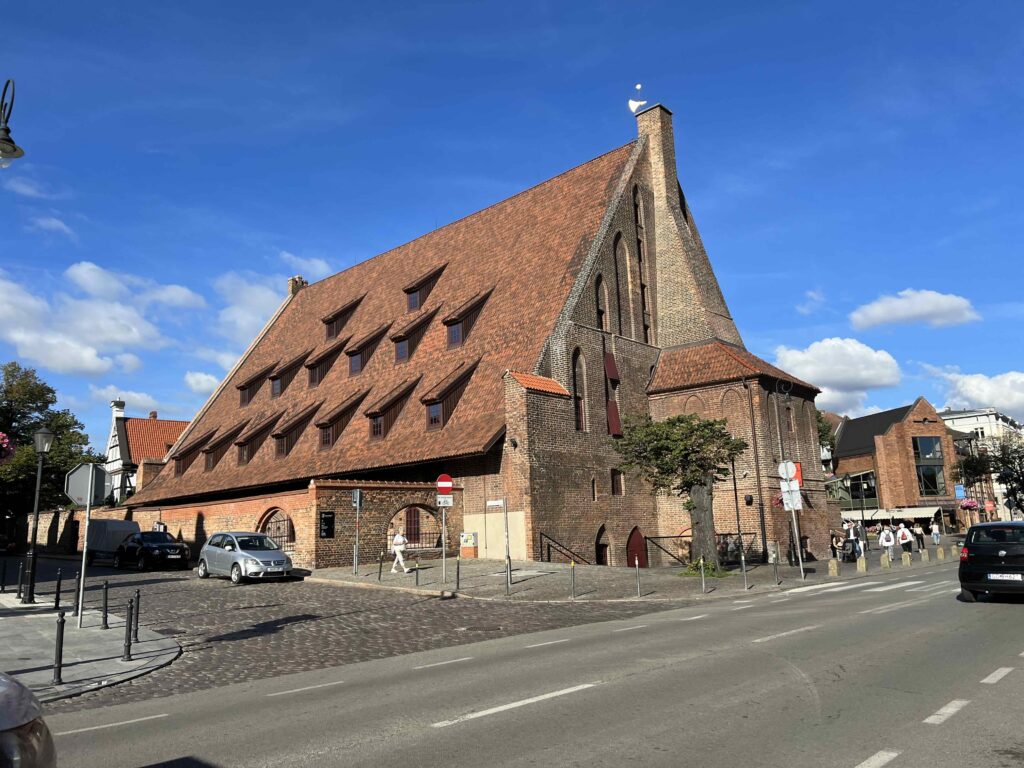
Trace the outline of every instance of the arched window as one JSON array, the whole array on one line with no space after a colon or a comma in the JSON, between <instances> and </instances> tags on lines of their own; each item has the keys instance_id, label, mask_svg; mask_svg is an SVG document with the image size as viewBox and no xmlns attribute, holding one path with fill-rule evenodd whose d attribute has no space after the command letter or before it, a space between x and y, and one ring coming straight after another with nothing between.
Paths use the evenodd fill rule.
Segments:
<instances>
[{"instance_id":1,"label":"arched window","mask_svg":"<svg viewBox=\"0 0 1024 768\"><path fill-rule=\"evenodd\" d=\"M645 343L651 343L651 318L649 313L647 297L648 289L646 275L645 255L646 251L645 217L642 196L638 186L634 186L633 195L634 220L636 235L636 251L637 269L640 291L639 296L641 319L643 334L642 338Z\"/></svg>"},{"instance_id":2,"label":"arched window","mask_svg":"<svg viewBox=\"0 0 1024 768\"><path fill-rule=\"evenodd\" d=\"M597 323L597 327L604 331L608 331L607 324L607 288L600 273L595 277L595 299Z\"/></svg>"},{"instance_id":3,"label":"arched window","mask_svg":"<svg viewBox=\"0 0 1024 768\"><path fill-rule=\"evenodd\" d=\"M629 338L635 338L635 321L633 307L633 281L629 253L624 239L620 234L616 239L614 245L614 255L616 274L616 286L619 320L619 335L625 335L628 327Z\"/></svg>"},{"instance_id":4,"label":"arched window","mask_svg":"<svg viewBox=\"0 0 1024 768\"><path fill-rule=\"evenodd\" d=\"M572 394L575 417L575 426L577 431L586 431L587 427L586 415L586 372L585 361L581 351L578 347L572 354Z\"/></svg>"}]
</instances>

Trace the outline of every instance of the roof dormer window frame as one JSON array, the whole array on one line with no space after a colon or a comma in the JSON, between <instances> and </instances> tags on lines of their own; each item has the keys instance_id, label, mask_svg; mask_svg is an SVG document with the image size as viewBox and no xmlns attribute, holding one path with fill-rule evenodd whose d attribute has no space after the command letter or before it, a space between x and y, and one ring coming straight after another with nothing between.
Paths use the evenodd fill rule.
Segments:
<instances>
[{"instance_id":1,"label":"roof dormer window frame","mask_svg":"<svg viewBox=\"0 0 1024 768\"><path fill-rule=\"evenodd\" d=\"M288 456L312 419L317 411L325 401L321 400L303 409L279 428L270 434L275 441L275 458L284 458Z\"/></svg>"},{"instance_id":2,"label":"roof dormer window frame","mask_svg":"<svg viewBox=\"0 0 1024 768\"><path fill-rule=\"evenodd\" d=\"M367 388L350 396L319 420L314 423L319 430L319 448L323 450L330 449L335 445L354 415L358 407L368 394L371 389Z\"/></svg>"},{"instance_id":3,"label":"roof dormer window frame","mask_svg":"<svg viewBox=\"0 0 1024 768\"><path fill-rule=\"evenodd\" d=\"M365 293L349 301L328 315L321 318L321 322L325 324L325 332L326 340L330 341L340 336L341 332L354 313L366 294Z\"/></svg>"},{"instance_id":4,"label":"roof dormer window frame","mask_svg":"<svg viewBox=\"0 0 1024 768\"><path fill-rule=\"evenodd\" d=\"M285 362L269 375L270 387L270 397L273 399L280 397L291 383L302 364L309 356L314 351L311 348Z\"/></svg>"},{"instance_id":5,"label":"roof dormer window frame","mask_svg":"<svg viewBox=\"0 0 1024 768\"><path fill-rule=\"evenodd\" d=\"M447 266L447 262L428 271L404 287L403 291L407 297L407 312L414 312L419 310L425 305L431 291L442 273Z\"/></svg>"},{"instance_id":6,"label":"roof dormer window frame","mask_svg":"<svg viewBox=\"0 0 1024 768\"><path fill-rule=\"evenodd\" d=\"M279 359L270 364L261 368L253 374L236 384L236 388L239 392L239 406L244 407L253 401L261 388L263 383L279 364Z\"/></svg>"},{"instance_id":7,"label":"roof dormer window frame","mask_svg":"<svg viewBox=\"0 0 1024 768\"><path fill-rule=\"evenodd\" d=\"M349 358L349 377L359 375L365 369L377 347L392 324L389 323L378 327L348 348L345 353Z\"/></svg>"},{"instance_id":8,"label":"roof dormer window frame","mask_svg":"<svg viewBox=\"0 0 1024 768\"><path fill-rule=\"evenodd\" d=\"M395 354L395 363L399 364L407 362L411 359L424 335L431 321L441 307L438 306L421 314L405 325L389 337L394 344Z\"/></svg>"},{"instance_id":9,"label":"roof dormer window frame","mask_svg":"<svg viewBox=\"0 0 1024 768\"><path fill-rule=\"evenodd\" d=\"M386 395L378 401L365 412L369 425L369 439L374 441L383 439L387 436L402 412L413 391L420 381L421 376L416 376L405 380L395 387Z\"/></svg>"},{"instance_id":10,"label":"roof dormer window frame","mask_svg":"<svg viewBox=\"0 0 1024 768\"><path fill-rule=\"evenodd\" d=\"M447 345L449 349L461 347L465 344L484 306L494 289L493 287L476 294L462 304L453 312L442 320L442 324L447 327Z\"/></svg>"},{"instance_id":11,"label":"roof dormer window frame","mask_svg":"<svg viewBox=\"0 0 1024 768\"><path fill-rule=\"evenodd\" d=\"M427 431L434 431L442 429L447 425L467 387L481 359L479 357L472 361L460 363L419 399L425 407L426 425Z\"/></svg>"}]
</instances>

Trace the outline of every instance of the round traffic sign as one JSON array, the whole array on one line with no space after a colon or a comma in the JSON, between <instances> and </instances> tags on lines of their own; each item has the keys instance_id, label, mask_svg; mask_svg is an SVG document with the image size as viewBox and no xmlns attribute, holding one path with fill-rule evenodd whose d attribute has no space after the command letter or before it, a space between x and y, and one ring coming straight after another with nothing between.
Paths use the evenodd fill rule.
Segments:
<instances>
[{"instance_id":1,"label":"round traffic sign","mask_svg":"<svg viewBox=\"0 0 1024 768\"><path fill-rule=\"evenodd\" d=\"M784 461L779 464L778 471L781 478L787 480L793 480L796 476L797 472L795 463L791 461Z\"/></svg>"},{"instance_id":2,"label":"round traffic sign","mask_svg":"<svg viewBox=\"0 0 1024 768\"><path fill-rule=\"evenodd\" d=\"M453 480L448 474L442 474L437 478L436 485L438 494L446 495L451 493L453 486Z\"/></svg>"}]
</instances>

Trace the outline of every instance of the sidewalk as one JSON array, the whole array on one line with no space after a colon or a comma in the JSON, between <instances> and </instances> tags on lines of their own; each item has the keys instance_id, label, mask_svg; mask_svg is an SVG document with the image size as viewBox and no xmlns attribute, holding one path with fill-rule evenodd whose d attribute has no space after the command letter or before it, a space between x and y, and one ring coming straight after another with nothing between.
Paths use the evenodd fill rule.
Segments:
<instances>
[{"instance_id":1,"label":"sidewalk","mask_svg":"<svg viewBox=\"0 0 1024 768\"><path fill-rule=\"evenodd\" d=\"M353 574L351 567L316 569L306 580L352 586L392 589L435 595L441 594L472 598L529 602L561 602L571 600L572 578L569 564L528 561L512 561L513 583L506 596L504 561L498 560L466 559L459 566L459 583L456 587L456 560L452 558L447 561L447 579L443 581L441 560L421 560L418 587L415 573L390 573L390 561L385 562L379 582L377 564L361 566L359 576ZM706 592L702 593L700 576L683 575L683 566L640 569L639 600L698 600L776 592L799 586L829 581L827 560L805 563L805 579L801 580L800 569L783 564L778 567L779 585L772 565L748 562L747 575L748 590L744 590L743 578L739 567L732 569L725 578L706 578ZM575 601L638 600L637 575L634 568L575 565ZM937 561L934 548L929 548L930 562L923 564L917 551L909 568L897 563L887 570L881 568L877 548L869 552L867 573L859 573L854 563L842 563L839 578L845 580L889 574L893 575L955 564L947 544L945 561ZM415 569L415 556L405 562Z\"/></svg>"},{"instance_id":2,"label":"sidewalk","mask_svg":"<svg viewBox=\"0 0 1024 768\"><path fill-rule=\"evenodd\" d=\"M181 650L176 641L140 626L138 643L132 643L132 662L121 661L125 631L124 616L111 613L108 618L109 630L101 630L101 613L87 609L83 615L83 628L77 629L77 617L72 616L71 594L65 613L62 677L63 685L52 684L57 615L52 606L52 595L36 593L37 605L22 606L12 591L0 595L0 669L30 688L42 702L54 701L126 681L167 665L177 658Z\"/></svg>"}]
</instances>

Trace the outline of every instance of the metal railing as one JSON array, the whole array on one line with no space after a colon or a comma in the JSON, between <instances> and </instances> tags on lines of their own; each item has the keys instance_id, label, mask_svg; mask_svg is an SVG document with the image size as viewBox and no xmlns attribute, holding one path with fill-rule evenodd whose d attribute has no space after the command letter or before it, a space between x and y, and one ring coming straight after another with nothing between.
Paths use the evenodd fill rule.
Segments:
<instances>
[{"instance_id":1,"label":"metal railing","mask_svg":"<svg viewBox=\"0 0 1024 768\"><path fill-rule=\"evenodd\" d=\"M644 536L645 546L652 544L660 550L678 562L683 565L689 565L692 553L692 534L688 533L689 528L681 534L670 536ZM679 540L685 544L685 554L682 558L658 542L668 540Z\"/></svg>"},{"instance_id":2,"label":"metal railing","mask_svg":"<svg viewBox=\"0 0 1024 768\"><path fill-rule=\"evenodd\" d=\"M552 562L551 557L553 549L568 561L585 564L592 564L589 560L547 534L539 532L539 542L541 558L547 562Z\"/></svg>"}]
</instances>

